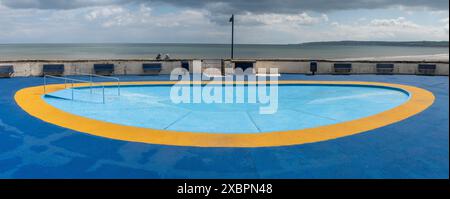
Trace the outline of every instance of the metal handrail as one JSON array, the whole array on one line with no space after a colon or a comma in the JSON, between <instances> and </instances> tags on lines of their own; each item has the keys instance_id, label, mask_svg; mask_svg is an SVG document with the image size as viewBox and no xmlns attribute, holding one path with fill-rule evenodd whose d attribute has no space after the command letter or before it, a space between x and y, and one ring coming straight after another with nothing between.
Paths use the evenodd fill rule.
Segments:
<instances>
[{"instance_id":1,"label":"metal handrail","mask_svg":"<svg viewBox=\"0 0 450 199\"><path fill-rule=\"evenodd\" d=\"M120 95L120 89L121 83L120 85L120 80L119 78L106 76L100 75L89 73L74 72L76 76L77 75L83 75L88 76L90 77L90 81L93 82L93 78L91 77L98 77L106 79L113 79L117 81L118 95L119 97Z\"/></svg>"},{"instance_id":2,"label":"metal handrail","mask_svg":"<svg viewBox=\"0 0 450 199\"><path fill-rule=\"evenodd\" d=\"M65 81L64 85L66 89L67 87L67 81L71 81L71 100L74 100L74 82L89 83L90 83L90 92L92 93L93 86L94 82L90 81L80 80L71 78L54 76L50 75L44 75L44 94L46 94L47 78L47 77L51 78L64 80ZM104 104L105 102L105 86L101 84L100 84L102 88L102 100Z\"/></svg>"}]
</instances>

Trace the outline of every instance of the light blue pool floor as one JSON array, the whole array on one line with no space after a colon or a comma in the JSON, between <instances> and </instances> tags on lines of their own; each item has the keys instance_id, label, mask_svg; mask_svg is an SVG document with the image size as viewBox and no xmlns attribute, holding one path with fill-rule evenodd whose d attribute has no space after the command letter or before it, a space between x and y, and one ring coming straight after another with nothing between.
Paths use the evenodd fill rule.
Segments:
<instances>
[{"instance_id":1,"label":"light blue pool floor","mask_svg":"<svg viewBox=\"0 0 450 199\"><path fill-rule=\"evenodd\" d=\"M364 133L328 141L294 146L258 148L204 148L152 145L107 139L77 132L49 124L30 116L19 108L13 98L15 92L21 88L43 84L43 78L26 78L0 79L0 178L328 178L449 178L449 97L449 84L448 77L359 75L341 76L320 76L282 75L281 79L355 81L369 81L395 83L417 86L432 91L437 100L430 108L419 114L403 121ZM141 77L137 76L120 77L124 81L168 80L168 76Z\"/></svg>"},{"instance_id":2,"label":"light blue pool floor","mask_svg":"<svg viewBox=\"0 0 450 199\"><path fill-rule=\"evenodd\" d=\"M245 94L228 98L235 103L187 103L176 104L170 100L170 86L160 86L122 87L120 97L116 87L107 87L105 91L105 103L101 103L103 96L100 88L92 91L88 88L84 89L64 90L48 94L44 99L50 104L67 112L90 118L129 126L190 132L217 133L254 133L303 129L333 124L365 117L388 110L401 104L408 100L408 95L400 90L378 87L354 86L325 86L286 85L277 87L278 91L272 102L268 103L237 103L236 97L248 102L248 87L239 86L232 89L237 90L242 89ZM275 114L260 114L259 108L269 106L269 104L277 104ZM222 86L213 86L223 90L222 97L224 102L225 92Z\"/></svg>"}]
</instances>

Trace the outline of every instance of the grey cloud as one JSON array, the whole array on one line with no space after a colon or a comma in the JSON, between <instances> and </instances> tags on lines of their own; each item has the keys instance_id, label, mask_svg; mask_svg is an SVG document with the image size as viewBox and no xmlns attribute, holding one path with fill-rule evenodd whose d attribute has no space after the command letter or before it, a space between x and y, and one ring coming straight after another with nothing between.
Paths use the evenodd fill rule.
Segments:
<instances>
[{"instance_id":1,"label":"grey cloud","mask_svg":"<svg viewBox=\"0 0 450 199\"><path fill-rule=\"evenodd\" d=\"M125 2L122 0L0 0L0 3L7 7L21 9L29 8L44 9L73 9L85 7L96 6L108 5L119 4Z\"/></svg>"},{"instance_id":2,"label":"grey cloud","mask_svg":"<svg viewBox=\"0 0 450 199\"><path fill-rule=\"evenodd\" d=\"M179 7L201 8L206 9L212 12L221 13L242 13L246 12L259 13L297 13L301 11L316 11L323 12L336 10L365 9L384 8L392 6L422 7L437 10L449 10L449 0L338 0L250 0L0 0L2 4L11 8L27 8L50 9L74 9L84 7L104 5L114 5L134 3L165 4L170 4Z\"/></svg>"},{"instance_id":3,"label":"grey cloud","mask_svg":"<svg viewBox=\"0 0 450 199\"><path fill-rule=\"evenodd\" d=\"M170 4L174 6L205 9L209 11L208 18L213 22L220 24L224 24L228 23L228 18L230 14L244 14L248 12L255 14L273 13L296 14L306 11L311 11L324 13L332 11L342 10L363 9L377 9L388 8L394 6L416 7L437 10L448 10L449 4L449 0L153 0L152 3L161 3ZM139 2L147 2L149 1L142 0Z\"/></svg>"},{"instance_id":4,"label":"grey cloud","mask_svg":"<svg viewBox=\"0 0 450 199\"><path fill-rule=\"evenodd\" d=\"M244 12L261 13L297 13L300 11L316 11L323 12L335 10L365 9L384 8L392 6L421 7L438 10L448 10L449 4L448 0L230 0L226 1L222 0L155 0L152 2L162 2L169 3L176 6L194 7L201 8L206 8L213 11L221 13L227 12L240 13Z\"/></svg>"}]
</instances>

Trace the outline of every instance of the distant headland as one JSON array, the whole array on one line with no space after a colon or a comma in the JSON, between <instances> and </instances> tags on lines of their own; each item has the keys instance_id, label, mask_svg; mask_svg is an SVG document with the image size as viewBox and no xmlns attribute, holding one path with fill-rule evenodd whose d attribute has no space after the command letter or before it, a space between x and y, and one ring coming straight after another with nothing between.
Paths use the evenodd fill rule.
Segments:
<instances>
[{"instance_id":1,"label":"distant headland","mask_svg":"<svg viewBox=\"0 0 450 199\"><path fill-rule=\"evenodd\" d=\"M324 42L313 42L301 43L297 45L306 46L319 46L323 45L346 46L371 46L369 45L378 46L393 46L414 47L449 47L449 41L404 41L400 42L386 41L328 41Z\"/></svg>"}]
</instances>

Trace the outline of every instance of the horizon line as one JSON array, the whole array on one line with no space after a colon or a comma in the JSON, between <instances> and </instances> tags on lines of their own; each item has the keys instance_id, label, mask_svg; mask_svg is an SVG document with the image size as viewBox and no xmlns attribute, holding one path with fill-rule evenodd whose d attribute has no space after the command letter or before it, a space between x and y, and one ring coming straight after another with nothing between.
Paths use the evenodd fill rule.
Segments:
<instances>
[{"instance_id":1,"label":"horizon line","mask_svg":"<svg viewBox=\"0 0 450 199\"><path fill-rule=\"evenodd\" d=\"M36 42L10 42L6 43L0 43L0 45L4 45L25 44L182 44L203 45L232 45L229 43L215 43L193 42L42 42L44 43ZM377 42L396 43L419 42L450 42L447 40L412 40L398 41L376 40L333 40L331 41L313 41L297 43L235 43L235 45L298 45L312 43L323 43L344 42Z\"/></svg>"}]
</instances>

